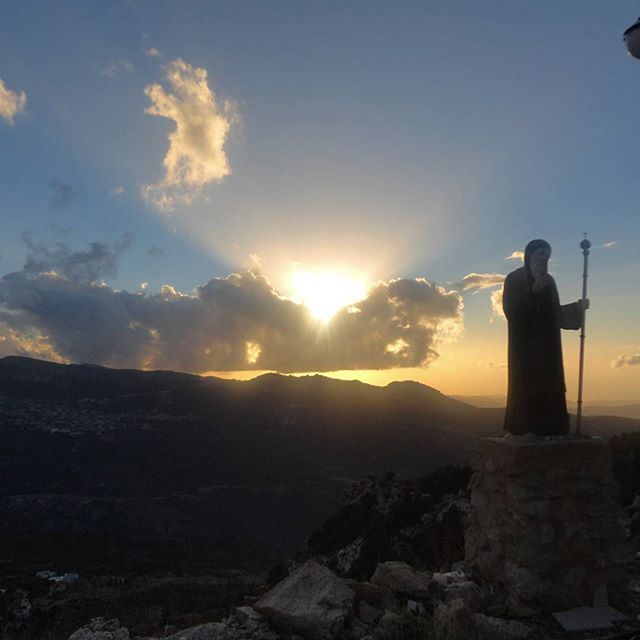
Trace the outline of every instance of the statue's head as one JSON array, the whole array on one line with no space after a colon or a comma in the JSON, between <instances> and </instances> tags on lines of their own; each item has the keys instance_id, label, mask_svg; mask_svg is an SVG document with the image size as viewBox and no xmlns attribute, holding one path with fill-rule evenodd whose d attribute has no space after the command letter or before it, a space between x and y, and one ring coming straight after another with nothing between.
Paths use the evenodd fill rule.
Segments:
<instances>
[{"instance_id":1,"label":"statue's head","mask_svg":"<svg viewBox=\"0 0 640 640\"><path fill-rule=\"evenodd\" d=\"M551 252L551 247L549 243L541 239L536 239L531 241L526 245L524 253L524 265L534 277L536 277L547 271L547 267Z\"/></svg>"}]
</instances>

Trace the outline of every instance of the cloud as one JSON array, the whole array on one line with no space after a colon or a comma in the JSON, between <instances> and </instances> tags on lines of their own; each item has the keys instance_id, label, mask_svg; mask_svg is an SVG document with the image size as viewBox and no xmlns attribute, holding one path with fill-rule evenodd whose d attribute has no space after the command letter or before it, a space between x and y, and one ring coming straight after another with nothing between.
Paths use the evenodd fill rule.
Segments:
<instances>
[{"instance_id":1,"label":"cloud","mask_svg":"<svg viewBox=\"0 0 640 640\"><path fill-rule=\"evenodd\" d=\"M29 233L25 234L23 239L28 251L22 272L28 277L37 277L42 274L46 274L74 282L93 282L103 277L115 275L117 271L117 261L121 253L132 245L134 240L133 234L127 232L111 247L99 242L94 242L90 244L88 249L84 251L73 251L64 243L58 242L51 246L35 241Z\"/></svg>"},{"instance_id":2,"label":"cloud","mask_svg":"<svg viewBox=\"0 0 640 640\"><path fill-rule=\"evenodd\" d=\"M62 183L56 180L52 180L49 184L52 191L50 203L53 207L62 208L74 201L77 197L77 193L71 185L67 183Z\"/></svg>"},{"instance_id":3,"label":"cloud","mask_svg":"<svg viewBox=\"0 0 640 640\"><path fill-rule=\"evenodd\" d=\"M616 241L610 241L596 247L598 249L608 249L618 245L620 244Z\"/></svg>"},{"instance_id":4,"label":"cloud","mask_svg":"<svg viewBox=\"0 0 640 640\"><path fill-rule=\"evenodd\" d=\"M459 281L453 284L454 288L463 291L477 291L502 285L506 276L504 274L490 273L470 273L465 276Z\"/></svg>"},{"instance_id":5,"label":"cloud","mask_svg":"<svg viewBox=\"0 0 640 640\"><path fill-rule=\"evenodd\" d=\"M636 366L640 365L640 352L632 355L621 354L612 361L611 366L615 368L619 368L627 366Z\"/></svg>"},{"instance_id":6,"label":"cloud","mask_svg":"<svg viewBox=\"0 0 640 640\"><path fill-rule=\"evenodd\" d=\"M524 253L523 251L515 250L517 251L513 251L510 255L505 257L504 259L507 260L513 259L516 260L520 260L524 261Z\"/></svg>"},{"instance_id":7,"label":"cloud","mask_svg":"<svg viewBox=\"0 0 640 640\"><path fill-rule=\"evenodd\" d=\"M113 78L122 73L129 73L133 72L134 68L131 62L125 59L124 59L113 62L110 63L102 69L101 69L100 73L106 77Z\"/></svg>"},{"instance_id":8,"label":"cloud","mask_svg":"<svg viewBox=\"0 0 640 640\"><path fill-rule=\"evenodd\" d=\"M26 104L26 95L23 91L19 93L13 91L7 88L1 78L0 81L0 118L5 120L5 121L9 126L13 126L15 116L23 112Z\"/></svg>"},{"instance_id":9,"label":"cloud","mask_svg":"<svg viewBox=\"0 0 640 640\"><path fill-rule=\"evenodd\" d=\"M475 295L480 291L486 289L490 289L494 287L501 287L493 291L490 295L492 314L489 321L493 323L495 319L500 317L504 318L504 314L502 308L502 286L506 277L504 274L494 273L476 273L475 272L466 275L460 280L452 284L454 289L464 292L470 292Z\"/></svg>"},{"instance_id":10,"label":"cloud","mask_svg":"<svg viewBox=\"0 0 640 640\"><path fill-rule=\"evenodd\" d=\"M111 196L115 197L119 196L123 194L125 190L123 186L119 185L112 189L110 193Z\"/></svg>"},{"instance_id":11,"label":"cloud","mask_svg":"<svg viewBox=\"0 0 640 640\"><path fill-rule=\"evenodd\" d=\"M260 256L255 253L249 255L247 260L243 265L245 269L252 272L257 274L262 273L264 267L263 262Z\"/></svg>"},{"instance_id":12,"label":"cloud","mask_svg":"<svg viewBox=\"0 0 640 640\"><path fill-rule=\"evenodd\" d=\"M503 287L502 287L491 292L490 298L492 313L490 320L490 322L494 322L495 319L500 318L506 321L506 316L505 316L502 303L503 299Z\"/></svg>"},{"instance_id":13,"label":"cloud","mask_svg":"<svg viewBox=\"0 0 640 640\"><path fill-rule=\"evenodd\" d=\"M146 86L145 93L152 103L145 113L171 119L176 123L176 129L169 134L169 148L163 161L165 173L161 182L142 186L142 195L156 210L171 212L177 204L190 204L205 185L218 181L231 173L224 147L232 123L235 117L232 103L226 101L220 104L208 84L206 69L191 66L179 58L165 66L164 72L172 91L167 91L159 83Z\"/></svg>"},{"instance_id":14,"label":"cloud","mask_svg":"<svg viewBox=\"0 0 640 640\"><path fill-rule=\"evenodd\" d=\"M438 356L437 347L462 330L462 299L456 291L448 291L422 278L381 281L372 286L364 298L337 312L328 326L320 329L307 308L279 295L265 276L246 271L213 278L187 296L168 284L152 295L145 290L134 293L114 289L97 280L115 268L111 258L118 250L95 242L85 251L70 252L67 248L43 251L47 260L28 259L23 270L0 277L0 326L26 354L28 336L38 336L40 353L46 346L56 359L116 366L171 369L195 372L215 370L276 370L286 372L300 372L351 369L428 366Z\"/></svg>"},{"instance_id":15,"label":"cloud","mask_svg":"<svg viewBox=\"0 0 640 640\"><path fill-rule=\"evenodd\" d=\"M144 53L147 57L161 57L161 53L156 47L152 47L145 50Z\"/></svg>"},{"instance_id":16,"label":"cloud","mask_svg":"<svg viewBox=\"0 0 640 640\"><path fill-rule=\"evenodd\" d=\"M37 331L20 329L18 330L13 329L5 323L0 322L0 357L4 357L10 355L19 355L33 357L52 361L63 362L68 362L55 351L47 338Z\"/></svg>"}]
</instances>

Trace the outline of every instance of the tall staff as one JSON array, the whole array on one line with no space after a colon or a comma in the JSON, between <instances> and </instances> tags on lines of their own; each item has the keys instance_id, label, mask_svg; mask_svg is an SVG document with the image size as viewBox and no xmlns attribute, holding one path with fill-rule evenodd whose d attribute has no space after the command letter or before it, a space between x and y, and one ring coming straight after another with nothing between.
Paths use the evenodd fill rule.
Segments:
<instances>
[{"instance_id":1,"label":"tall staff","mask_svg":"<svg viewBox=\"0 0 640 640\"><path fill-rule=\"evenodd\" d=\"M588 262L589 250L591 246L591 242L586 238L587 234L585 231L584 238L580 244L584 257L583 276L582 299L583 303L580 339L580 350L579 375L577 409L576 433L581 435L582 421L582 402L584 363L585 330L586 314L586 307L585 309L587 294Z\"/></svg>"}]
</instances>

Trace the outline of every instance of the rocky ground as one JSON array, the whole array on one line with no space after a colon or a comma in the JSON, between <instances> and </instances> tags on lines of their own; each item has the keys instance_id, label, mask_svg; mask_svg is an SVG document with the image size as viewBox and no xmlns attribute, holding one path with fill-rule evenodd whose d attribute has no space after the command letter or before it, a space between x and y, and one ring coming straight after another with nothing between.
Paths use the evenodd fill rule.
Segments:
<instances>
[{"instance_id":1,"label":"rocky ground","mask_svg":"<svg viewBox=\"0 0 640 640\"><path fill-rule=\"evenodd\" d=\"M72 631L94 617L116 617L126 624L131 636L155 634L159 637L206 620L217 620L224 616L248 594L264 583L266 573L256 574L240 570L222 570L203 573L199 575L162 573L155 574L91 575L64 574L47 577L45 572L29 575L4 576L0 582L0 639L53 640L66 639Z\"/></svg>"},{"instance_id":2,"label":"rocky ground","mask_svg":"<svg viewBox=\"0 0 640 640\"><path fill-rule=\"evenodd\" d=\"M235 640L243 638L257 640L382 640L431 638L441 640L496 638L627 638L640 637L637 616L640 611L640 560L630 564L628 620L608 631L567 635L552 616L534 616L517 620L504 618L504 596L475 576L464 562L464 527L470 505L466 490L470 469L449 467L419 479L399 480L390 473L383 477L370 476L345 490L342 508L308 537L306 547L260 576L240 575L201 576L194 591L194 578L158 577L155 584L141 582L101 584L82 585L83 577L46 575L33 577L49 587L48 595L39 597L24 587L4 593L3 639L28 638L83 640ZM102 602L101 617L84 608L84 623L66 631L59 615L55 625L46 627L47 608L60 611L75 599L85 597L92 588L94 601ZM640 496L626 508L626 528L637 555L640 550ZM191 597L191 612L177 613L181 596L187 602ZM123 607L122 593L128 594L130 609ZM173 604L159 595L173 593Z\"/></svg>"}]
</instances>

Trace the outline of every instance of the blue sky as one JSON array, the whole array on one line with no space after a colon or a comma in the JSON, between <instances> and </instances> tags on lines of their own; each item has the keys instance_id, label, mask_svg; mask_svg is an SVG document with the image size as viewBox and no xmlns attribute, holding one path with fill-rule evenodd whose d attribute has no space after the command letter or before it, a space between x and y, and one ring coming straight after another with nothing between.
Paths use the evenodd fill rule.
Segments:
<instances>
[{"instance_id":1,"label":"blue sky","mask_svg":"<svg viewBox=\"0 0 640 640\"><path fill-rule=\"evenodd\" d=\"M62 242L77 251L96 241L111 246L127 231L136 236L133 245L119 254L117 273L104 278L116 290L138 291L142 281L151 293L168 283L183 292L243 268L252 253L260 257L264 276L285 296L291 266L356 269L373 281L422 277L450 287L468 273L506 273L520 263L503 259L535 236L546 238L554 245L552 267L562 298L570 302L579 296L582 257L577 246L585 229L596 247L616 241L617 245L592 251L590 331L593 379L601 398L616 393L630 400L638 387L640 366L610 367L615 357L638 355L640 224L638 220L640 63L626 55L621 34L640 14L638 2L266 2L22 2L7 0L0 7L0 76L7 89L26 94L26 105L11 125L0 119L1 273L21 270L27 252L22 237L27 230L41 243ZM157 82L169 92L164 66L178 59L208 74L207 82L217 101L231 101L234 115L224 147L231 174L205 184L190 204L179 204L170 213L158 211L140 195L142 186L160 182L173 121L145 113L151 102L144 89ZM417 377L449 392L500 392L504 385L505 321L492 317L488 289L464 296L464 332L453 345L439 347L440 362L421 371L387 368L387 378ZM69 201L55 206L53 182L71 187ZM454 369L466 358L468 372L457 388L446 358ZM573 355L574 335L565 338L567 359ZM485 372L478 362L496 362Z\"/></svg>"}]
</instances>

